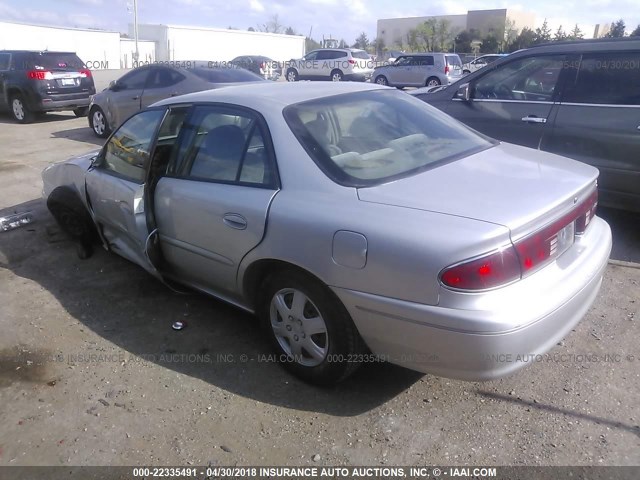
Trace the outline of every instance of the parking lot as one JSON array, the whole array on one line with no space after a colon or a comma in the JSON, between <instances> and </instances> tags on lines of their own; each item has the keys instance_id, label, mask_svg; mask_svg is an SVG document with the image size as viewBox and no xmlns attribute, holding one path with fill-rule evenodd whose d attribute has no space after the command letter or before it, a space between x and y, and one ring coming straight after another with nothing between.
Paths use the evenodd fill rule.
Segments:
<instances>
[{"instance_id":1,"label":"parking lot","mask_svg":"<svg viewBox=\"0 0 640 480\"><path fill-rule=\"evenodd\" d=\"M604 209L599 214L609 222L614 232L614 248L598 300L578 327L547 356L514 376L494 382L468 383L424 375L387 364L364 365L352 378L334 388L322 389L300 382L270 360L268 348L254 318L220 302L198 294L177 294L119 256L99 249L89 260L79 260L73 244L60 232L41 199L40 171L47 165L100 146L102 141L93 136L85 119L64 113L49 114L30 126L14 124L7 115L0 116L0 217L13 212L33 211L35 223L0 235L0 465L280 465L420 465L457 464L480 465L636 465L640 463L640 228L639 215ZM187 321L186 329L176 332L170 327L175 320Z\"/></svg>"}]
</instances>

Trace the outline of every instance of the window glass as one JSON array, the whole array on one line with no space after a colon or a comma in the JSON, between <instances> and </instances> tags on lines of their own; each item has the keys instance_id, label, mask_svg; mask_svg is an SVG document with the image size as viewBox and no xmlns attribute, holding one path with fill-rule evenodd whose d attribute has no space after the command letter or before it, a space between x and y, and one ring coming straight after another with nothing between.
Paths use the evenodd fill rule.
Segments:
<instances>
[{"instance_id":1,"label":"window glass","mask_svg":"<svg viewBox=\"0 0 640 480\"><path fill-rule=\"evenodd\" d=\"M492 146L490 142L471 131L455 120L429 106L417 99L400 92L379 90L338 95L292 105L285 109L285 119L302 145L325 173L339 183L354 186L378 184L434 167L441 163Z\"/></svg>"},{"instance_id":2,"label":"window glass","mask_svg":"<svg viewBox=\"0 0 640 480\"><path fill-rule=\"evenodd\" d=\"M153 155L153 161L151 162L152 178L157 178L165 174L170 163L177 155L177 148L175 148L178 136L189 111L189 107L176 107L170 109L164 118L158 132L158 138Z\"/></svg>"},{"instance_id":3,"label":"window glass","mask_svg":"<svg viewBox=\"0 0 640 480\"><path fill-rule=\"evenodd\" d=\"M101 165L104 169L117 173L137 182L144 181L145 173L144 169L148 158L155 132L165 113L165 110L150 110L138 114L132 117L121 126L110 139L105 148L104 160Z\"/></svg>"},{"instance_id":4,"label":"window glass","mask_svg":"<svg viewBox=\"0 0 640 480\"><path fill-rule=\"evenodd\" d=\"M155 68L151 74L149 82L146 84L146 88L162 88L169 87L176 84L185 78L182 74L170 68Z\"/></svg>"},{"instance_id":5,"label":"window glass","mask_svg":"<svg viewBox=\"0 0 640 480\"><path fill-rule=\"evenodd\" d=\"M622 53L604 53L584 55L580 64L575 84L566 93L563 97L563 102L601 104L628 105L640 105L640 52L626 52Z\"/></svg>"},{"instance_id":6,"label":"window glass","mask_svg":"<svg viewBox=\"0 0 640 480\"><path fill-rule=\"evenodd\" d=\"M211 107L198 107L190 121L191 136L186 140L187 146L185 152L188 176L193 178L224 182L238 182L250 184L271 184L273 179L263 134L255 119L249 116Z\"/></svg>"},{"instance_id":7,"label":"window glass","mask_svg":"<svg viewBox=\"0 0 640 480\"><path fill-rule=\"evenodd\" d=\"M11 54L5 53L0 53L0 70L7 70L9 69L10 55Z\"/></svg>"},{"instance_id":8,"label":"window glass","mask_svg":"<svg viewBox=\"0 0 640 480\"><path fill-rule=\"evenodd\" d=\"M141 69L130 72L117 81L118 82L118 86L124 89L143 89L145 85L150 69L146 67Z\"/></svg>"},{"instance_id":9,"label":"window glass","mask_svg":"<svg viewBox=\"0 0 640 480\"><path fill-rule=\"evenodd\" d=\"M303 57L305 61L312 61L317 59L317 54L318 56L319 51L314 51L309 53Z\"/></svg>"},{"instance_id":10,"label":"window glass","mask_svg":"<svg viewBox=\"0 0 640 480\"><path fill-rule=\"evenodd\" d=\"M359 51L352 51L351 54L353 58L370 60L371 58L367 52L361 50Z\"/></svg>"},{"instance_id":11,"label":"window glass","mask_svg":"<svg viewBox=\"0 0 640 480\"><path fill-rule=\"evenodd\" d=\"M330 56L332 52L326 51L318 51L315 57L315 60L326 60L334 57Z\"/></svg>"},{"instance_id":12,"label":"window glass","mask_svg":"<svg viewBox=\"0 0 640 480\"><path fill-rule=\"evenodd\" d=\"M252 72L241 68L199 68L190 69L189 71L205 81L212 83L226 83L247 82L266 81L265 79Z\"/></svg>"},{"instance_id":13,"label":"window glass","mask_svg":"<svg viewBox=\"0 0 640 480\"><path fill-rule=\"evenodd\" d=\"M86 67L80 58L76 54L72 53L43 52L41 53L33 53L32 56L33 67L36 68L40 67L49 70L58 70L81 69Z\"/></svg>"},{"instance_id":14,"label":"window glass","mask_svg":"<svg viewBox=\"0 0 640 480\"><path fill-rule=\"evenodd\" d=\"M412 62L412 58L414 57L408 57L405 56L397 58L395 63L396 65L405 66L410 65Z\"/></svg>"},{"instance_id":15,"label":"window glass","mask_svg":"<svg viewBox=\"0 0 640 480\"><path fill-rule=\"evenodd\" d=\"M489 72L477 81L473 98L478 99L518 100L541 101L552 101L557 82L565 60L565 55L529 57L516 60L502 65L498 68Z\"/></svg>"}]
</instances>

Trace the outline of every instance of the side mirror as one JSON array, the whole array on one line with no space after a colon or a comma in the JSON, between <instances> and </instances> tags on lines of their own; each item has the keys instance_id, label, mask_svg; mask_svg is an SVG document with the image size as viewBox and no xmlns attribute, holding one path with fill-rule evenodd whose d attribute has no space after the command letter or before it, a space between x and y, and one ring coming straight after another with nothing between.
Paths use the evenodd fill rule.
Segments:
<instances>
[{"instance_id":1,"label":"side mirror","mask_svg":"<svg viewBox=\"0 0 640 480\"><path fill-rule=\"evenodd\" d=\"M117 91L121 89L121 87L118 83L117 80L112 80L109 84L109 85L108 89L112 91Z\"/></svg>"},{"instance_id":2,"label":"side mirror","mask_svg":"<svg viewBox=\"0 0 640 480\"><path fill-rule=\"evenodd\" d=\"M468 102L469 100L470 102L470 87L469 83L464 83L466 84L461 85L456 92L453 98Z\"/></svg>"}]
</instances>

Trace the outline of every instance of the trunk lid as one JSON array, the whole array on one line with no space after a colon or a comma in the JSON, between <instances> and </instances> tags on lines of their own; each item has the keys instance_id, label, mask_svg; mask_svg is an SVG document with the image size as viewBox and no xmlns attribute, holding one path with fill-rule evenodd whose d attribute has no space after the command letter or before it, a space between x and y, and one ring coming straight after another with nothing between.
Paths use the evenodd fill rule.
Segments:
<instances>
[{"instance_id":1,"label":"trunk lid","mask_svg":"<svg viewBox=\"0 0 640 480\"><path fill-rule=\"evenodd\" d=\"M510 229L514 240L570 211L572 207L587 197L592 190L598 175L598 170L588 165L556 155L510 144L503 144L419 174L382 185L357 189L361 201L397 206L441 213L483 221L504 226Z\"/></svg>"},{"instance_id":2,"label":"trunk lid","mask_svg":"<svg viewBox=\"0 0 640 480\"><path fill-rule=\"evenodd\" d=\"M59 52L41 52L32 54L30 61L33 71L38 72L44 72L47 76L43 79L36 78L44 83L44 90L49 94L70 94L88 92L92 89L94 84L91 73L80 59L75 53Z\"/></svg>"}]
</instances>

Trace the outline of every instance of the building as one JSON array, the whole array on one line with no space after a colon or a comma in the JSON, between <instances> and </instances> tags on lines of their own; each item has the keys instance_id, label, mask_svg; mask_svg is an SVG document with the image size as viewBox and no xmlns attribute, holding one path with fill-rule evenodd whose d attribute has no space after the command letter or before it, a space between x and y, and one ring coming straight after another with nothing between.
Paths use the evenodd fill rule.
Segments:
<instances>
[{"instance_id":1,"label":"building","mask_svg":"<svg viewBox=\"0 0 640 480\"><path fill-rule=\"evenodd\" d=\"M525 27L534 29L536 18L534 13L508 9L494 9L492 10L470 10L467 14L457 15L431 16L387 19L380 19L377 23L377 38L383 40L385 46L389 48L402 46L407 44L407 33L429 19L443 20L448 21L450 33L456 34L463 30L475 29L482 35L493 33L497 38L503 37L507 26L519 31Z\"/></svg>"},{"instance_id":2,"label":"building","mask_svg":"<svg viewBox=\"0 0 640 480\"><path fill-rule=\"evenodd\" d=\"M133 55L135 51L134 40L122 38L120 32L100 30L34 25L10 22L0 22L0 49L68 51L77 53L90 69L95 70L118 69L131 67ZM155 41L140 41L138 47L141 60L155 61Z\"/></svg>"},{"instance_id":3,"label":"building","mask_svg":"<svg viewBox=\"0 0 640 480\"><path fill-rule=\"evenodd\" d=\"M284 61L303 56L305 52L305 38L301 36L212 28L171 25L154 25L142 24L138 26L139 37L148 40L153 40L156 44L157 59L165 61L228 61L238 56L245 55L264 55L276 61ZM133 24L129 28L129 35L133 36Z\"/></svg>"}]
</instances>

